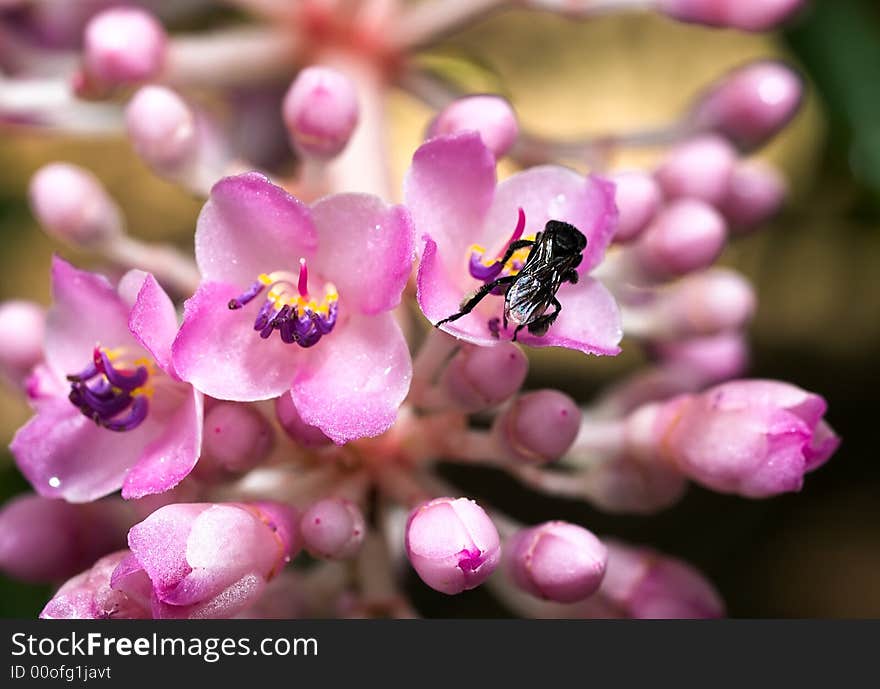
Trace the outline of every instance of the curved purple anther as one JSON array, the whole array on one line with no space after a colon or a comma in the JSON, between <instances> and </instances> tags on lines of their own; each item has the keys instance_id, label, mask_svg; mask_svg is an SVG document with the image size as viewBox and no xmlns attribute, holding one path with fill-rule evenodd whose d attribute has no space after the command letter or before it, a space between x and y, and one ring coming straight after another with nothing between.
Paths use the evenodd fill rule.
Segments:
<instances>
[{"instance_id":1,"label":"curved purple anther","mask_svg":"<svg viewBox=\"0 0 880 689\"><path fill-rule=\"evenodd\" d=\"M139 396L135 398L127 415L118 419L111 419L103 420L99 423L108 430L120 432L132 430L141 424L147 416L149 404L146 396Z\"/></svg>"},{"instance_id":2,"label":"curved purple anther","mask_svg":"<svg viewBox=\"0 0 880 689\"><path fill-rule=\"evenodd\" d=\"M333 329L336 323L338 312L338 307L335 302L330 304L327 314L315 314L314 323L317 330L323 335L329 334Z\"/></svg>"},{"instance_id":3,"label":"curved purple anther","mask_svg":"<svg viewBox=\"0 0 880 689\"><path fill-rule=\"evenodd\" d=\"M99 371L104 374L112 385L122 390L131 391L143 385L148 380L149 373L146 367L142 366L137 367L134 372L127 372L115 368L106 353L103 351L96 350L97 356L96 364Z\"/></svg>"},{"instance_id":4,"label":"curved purple anther","mask_svg":"<svg viewBox=\"0 0 880 689\"><path fill-rule=\"evenodd\" d=\"M296 342L296 335L294 326L295 320L287 317L280 325L278 329L281 338L284 343L289 344Z\"/></svg>"},{"instance_id":5,"label":"curved purple anther","mask_svg":"<svg viewBox=\"0 0 880 689\"><path fill-rule=\"evenodd\" d=\"M92 361L81 371L79 373L67 375L66 377L68 381L73 382L87 381L97 375L98 375L99 371L94 361Z\"/></svg>"},{"instance_id":6,"label":"curved purple anther","mask_svg":"<svg viewBox=\"0 0 880 689\"><path fill-rule=\"evenodd\" d=\"M108 419L122 412L131 404L132 398L127 392L108 398L100 398L93 394L89 387L79 383L78 389L84 406L99 416L103 419Z\"/></svg>"},{"instance_id":7,"label":"curved purple anther","mask_svg":"<svg viewBox=\"0 0 880 689\"><path fill-rule=\"evenodd\" d=\"M483 282L488 282L495 279L501 272L504 266L497 258L491 265L485 265L482 260L482 255L476 252L472 252L469 261L469 272L472 277Z\"/></svg>"},{"instance_id":8,"label":"curved purple anther","mask_svg":"<svg viewBox=\"0 0 880 689\"><path fill-rule=\"evenodd\" d=\"M268 325L273 315L274 309L272 302L267 301L261 306L254 323L254 330L261 331Z\"/></svg>"},{"instance_id":9,"label":"curved purple anther","mask_svg":"<svg viewBox=\"0 0 880 689\"><path fill-rule=\"evenodd\" d=\"M265 286L262 282L258 280L248 287L246 291L239 296L230 300L228 303L228 308L232 310L239 309L251 301L263 290Z\"/></svg>"}]
</instances>

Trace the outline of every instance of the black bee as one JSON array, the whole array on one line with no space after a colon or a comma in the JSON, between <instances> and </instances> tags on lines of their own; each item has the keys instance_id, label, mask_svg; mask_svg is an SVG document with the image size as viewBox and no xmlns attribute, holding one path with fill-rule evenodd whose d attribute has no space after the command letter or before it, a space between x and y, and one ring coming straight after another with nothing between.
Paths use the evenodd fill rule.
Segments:
<instances>
[{"instance_id":1,"label":"black bee","mask_svg":"<svg viewBox=\"0 0 880 689\"><path fill-rule=\"evenodd\" d=\"M557 318L562 307L555 295L564 281L574 284L578 281L577 266L581 263L587 243L586 237L574 225L550 219L546 224L543 232L539 232L533 240L519 240L511 243L501 261L505 265L517 250L532 247L522 268L514 275L503 276L485 284L462 303L460 311L436 323L435 327L462 317L472 311L480 301L499 287L506 288L503 315L503 321L505 330L509 321L517 324L512 340L516 341L518 332L525 327L534 336L543 336ZM555 308L551 313L545 313L551 305Z\"/></svg>"}]
</instances>

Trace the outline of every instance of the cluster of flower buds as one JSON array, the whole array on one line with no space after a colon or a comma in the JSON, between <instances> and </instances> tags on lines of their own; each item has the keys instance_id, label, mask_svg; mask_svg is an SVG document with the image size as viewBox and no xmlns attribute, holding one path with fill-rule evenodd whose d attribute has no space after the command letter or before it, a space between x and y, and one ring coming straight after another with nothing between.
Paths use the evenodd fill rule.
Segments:
<instances>
[{"instance_id":1,"label":"cluster of flower buds","mask_svg":"<svg viewBox=\"0 0 880 689\"><path fill-rule=\"evenodd\" d=\"M825 420L825 400L786 383L740 379L748 363L745 332L757 299L745 276L713 265L729 238L762 225L782 207L787 187L779 172L751 154L792 120L804 85L788 66L764 60L740 67L706 88L676 122L659 130L572 141L545 140L521 128L511 103L495 94L454 94L417 66L410 55L486 11L511 4L584 18L613 9L649 8L681 21L746 30L769 29L793 14L801 2L686 0L592 2L427 0L412 6L382 1L278 3L238 0L253 21L209 34L170 33L165 22L209 3L84 1L62 11L60 2L34 0L0 6L0 121L5 127L124 134L150 171L205 199L194 230L194 257L128 236L122 211L93 173L69 163L46 164L30 181L32 214L51 237L103 261L100 272L86 272L56 256L51 267L52 306L15 300L0 304L0 374L32 406L33 416L12 438L11 454L37 494L15 498L0 510L0 570L21 579L61 584L41 614L47 618L161 618L416 615L401 587L404 559L427 586L449 596L484 584L515 612L537 617L718 617L725 609L712 584L686 563L648 549L599 538L584 526L558 521L522 525L440 479L438 463L484 464L547 494L582 499L607 512L652 513L680 500L690 480L719 492L760 499L801 488L805 475L826 462L840 442ZM616 356L623 346L642 346L653 364L610 388L587 407L554 388L526 389L530 348L561 347L592 356ZM391 85L403 88L436 110L399 191L390 185L384 100ZM587 176L558 162L645 143L666 145L664 157L653 170L596 170ZM498 162L505 157L523 168L499 182Z\"/></svg>"}]
</instances>

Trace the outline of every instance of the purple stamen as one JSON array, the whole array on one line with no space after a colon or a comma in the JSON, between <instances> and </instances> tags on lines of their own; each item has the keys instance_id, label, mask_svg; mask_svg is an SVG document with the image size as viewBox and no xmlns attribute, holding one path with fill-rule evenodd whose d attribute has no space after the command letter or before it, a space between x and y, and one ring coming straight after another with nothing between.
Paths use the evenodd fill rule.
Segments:
<instances>
[{"instance_id":1,"label":"purple stamen","mask_svg":"<svg viewBox=\"0 0 880 689\"><path fill-rule=\"evenodd\" d=\"M94 362L99 372L104 374L111 384L116 387L129 392L143 385L146 381L149 375L148 370L142 366L137 367L133 372L122 371L115 368L106 353L96 347L94 357Z\"/></svg>"},{"instance_id":2,"label":"purple stamen","mask_svg":"<svg viewBox=\"0 0 880 689\"><path fill-rule=\"evenodd\" d=\"M119 419L114 419L103 422L102 425L109 430L120 432L132 430L141 424L146 419L149 405L146 396L139 396L134 399L128 415Z\"/></svg>"},{"instance_id":3,"label":"purple stamen","mask_svg":"<svg viewBox=\"0 0 880 689\"><path fill-rule=\"evenodd\" d=\"M146 367L140 366L133 372L121 371L113 366L107 354L98 347L93 352L93 362L80 373L67 377L72 381L68 399L85 416L100 426L116 432L131 430L140 425L146 417L149 405L147 399L142 395L134 396L133 392L147 382L150 373ZM120 417L126 409L128 413Z\"/></svg>"},{"instance_id":4,"label":"purple stamen","mask_svg":"<svg viewBox=\"0 0 880 689\"><path fill-rule=\"evenodd\" d=\"M262 282L258 280L251 285L246 291L239 296L230 300L228 303L228 308L232 310L239 309L251 301L263 290L265 286Z\"/></svg>"},{"instance_id":5,"label":"purple stamen","mask_svg":"<svg viewBox=\"0 0 880 689\"><path fill-rule=\"evenodd\" d=\"M254 323L254 330L261 331L269 324L274 312L274 307L272 302L266 301L262 306L258 314Z\"/></svg>"},{"instance_id":6,"label":"purple stamen","mask_svg":"<svg viewBox=\"0 0 880 689\"><path fill-rule=\"evenodd\" d=\"M469 272L472 277L485 283L496 279L501 273L505 266L501 261L509 246L514 242L521 238L525 229L525 214L523 208L518 208L518 221L510 237L496 257L496 258L489 266L482 262L482 255L477 252L472 252L469 259ZM503 291L493 291L493 294L503 294ZM514 270L518 270L515 263Z\"/></svg>"}]
</instances>

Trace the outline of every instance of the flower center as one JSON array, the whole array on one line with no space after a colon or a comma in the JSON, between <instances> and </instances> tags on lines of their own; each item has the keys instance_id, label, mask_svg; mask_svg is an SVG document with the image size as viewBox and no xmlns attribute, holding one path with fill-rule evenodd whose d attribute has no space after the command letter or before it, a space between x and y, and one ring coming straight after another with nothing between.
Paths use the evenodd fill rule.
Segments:
<instances>
[{"instance_id":1,"label":"flower center","mask_svg":"<svg viewBox=\"0 0 880 689\"><path fill-rule=\"evenodd\" d=\"M509 246L522 238L526 222L524 210L520 208L518 212L518 221L510 237L494 257L486 258L486 248L476 244L472 245L469 249L468 267L470 275L481 282L487 283L505 275L516 275L521 269L530 251L530 247L515 250L505 261ZM503 294L505 290L501 289L501 291L492 293ZM525 239L534 239L533 235Z\"/></svg>"},{"instance_id":2,"label":"flower center","mask_svg":"<svg viewBox=\"0 0 880 689\"><path fill-rule=\"evenodd\" d=\"M308 288L308 271L305 258L301 258L299 276L284 270L262 275L241 295L229 301L228 308L234 310L242 308L268 288L266 299L256 316L253 329L264 339L268 339L276 329L284 343L295 343L304 348L313 346L325 335L329 334L336 324L338 312L338 293L332 283L326 283L323 297L319 302L310 295Z\"/></svg>"},{"instance_id":3,"label":"flower center","mask_svg":"<svg viewBox=\"0 0 880 689\"><path fill-rule=\"evenodd\" d=\"M98 425L113 431L122 432L136 429L146 418L153 389L149 379L156 373L152 362L145 359L139 359L129 363L123 360L124 350L109 350L96 345L93 354L92 361L79 373L68 375L67 379L72 384L68 398L73 405Z\"/></svg>"}]
</instances>

